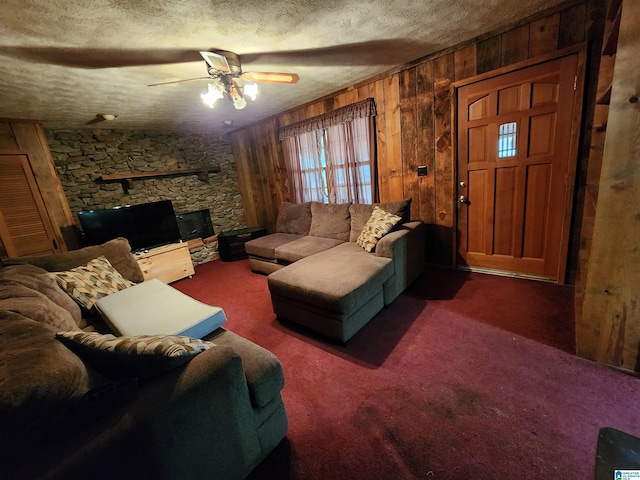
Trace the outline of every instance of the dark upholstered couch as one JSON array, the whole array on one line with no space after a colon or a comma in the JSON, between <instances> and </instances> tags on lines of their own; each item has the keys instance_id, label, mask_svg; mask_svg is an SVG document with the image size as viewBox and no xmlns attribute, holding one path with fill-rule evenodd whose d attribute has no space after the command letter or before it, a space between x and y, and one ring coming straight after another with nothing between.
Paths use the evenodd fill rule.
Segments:
<instances>
[{"instance_id":1,"label":"dark upholstered couch","mask_svg":"<svg viewBox=\"0 0 640 480\"><path fill-rule=\"evenodd\" d=\"M399 201L374 204L326 204L311 202L301 204L283 203L280 209L275 233L249 241L245 245L252 269L257 272L268 274L268 282L274 311L279 318L295 322L341 342L346 342L384 307L394 301L424 270L425 231L424 224L418 221L409 221L411 198ZM367 227L376 206L400 220L390 231L377 240L370 252L358 244L360 235Z\"/></svg>"},{"instance_id":2,"label":"dark upholstered couch","mask_svg":"<svg viewBox=\"0 0 640 480\"><path fill-rule=\"evenodd\" d=\"M280 363L272 353L221 327L206 337L216 345L196 355L187 363L149 377L139 378L126 372L117 378L108 377L92 363L74 353L56 338L56 332L103 330L105 326L81 310L45 271L66 270L85 263L99 255L105 256L122 275L132 281L142 281L142 275L124 238L105 244L55 256L5 261L0 268L0 475L3 479L75 478L116 479L243 479L283 439L287 428L287 420L280 393L284 380Z\"/></svg>"}]
</instances>

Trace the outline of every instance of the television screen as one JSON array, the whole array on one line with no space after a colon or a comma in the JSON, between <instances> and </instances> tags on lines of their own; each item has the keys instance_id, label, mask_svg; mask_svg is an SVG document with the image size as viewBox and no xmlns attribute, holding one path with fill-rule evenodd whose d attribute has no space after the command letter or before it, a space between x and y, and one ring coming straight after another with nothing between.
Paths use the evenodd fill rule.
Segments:
<instances>
[{"instance_id":1,"label":"television screen","mask_svg":"<svg viewBox=\"0 0 640 480\"><path fill-rule=\"evenodd\" d=\"M137 251L177 242L181 240L181 236L171 200L164 200L156 202L118 207L110 209L92 210L79 212L78 216L87 244L100 244L117 237L127 237L133 251Z\"/></svg>"}]
</instances>

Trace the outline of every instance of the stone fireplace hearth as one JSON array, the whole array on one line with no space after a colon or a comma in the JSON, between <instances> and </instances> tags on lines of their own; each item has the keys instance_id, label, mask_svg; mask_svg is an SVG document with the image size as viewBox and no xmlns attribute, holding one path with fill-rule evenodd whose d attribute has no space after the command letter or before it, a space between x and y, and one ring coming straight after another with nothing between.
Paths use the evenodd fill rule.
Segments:
<instances>
[{"instance_id":1,"label":"stone fireplace hearth","mask_svg":"<svg viewBox=\"0 0 640 480\"><path fill-rule=\"evenodd\" d=\"M130 205L168 199L172 201L175 211L189 213L207 209L213 234L199 242L190 242L193 263L197 265L218 257L215 233L246 227L244 213L231 146L226 136L203 134L101 130L81 131L46 131L50 151L76 224L78 226L77 212L90 209L109 208L120 205ZM169 171L204 166L218 166L221 171L208 174L204 180L196 174L139 179L132 182L131 187L125 191L120 183L101 183L95 181L102 175L135 172Z\"/></svg>"}]
</instances>

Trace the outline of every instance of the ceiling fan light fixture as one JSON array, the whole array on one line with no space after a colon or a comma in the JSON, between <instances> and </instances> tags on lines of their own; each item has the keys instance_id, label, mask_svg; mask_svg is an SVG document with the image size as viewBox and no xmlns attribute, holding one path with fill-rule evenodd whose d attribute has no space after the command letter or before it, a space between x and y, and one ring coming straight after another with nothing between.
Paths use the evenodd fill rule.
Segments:
<instances>
[{"instance_id":1,"label":"ceiling fan light fixture","mask_svg":"<svg viewBox=\"0 0 640 480\"><path fill-rule=\"evenodd\" d=\"M224 97L223 91L217 83L215 86L209 83L207 92L200 95L203 102L211 108L214 108L215 104L217 100Z\"/></svg>"},{"instance_id":2,"label":"ceiling fan light fixture","mask_svg":"<svg viewBox=\"0 0 640 480\"><path fill-rule=\"evenodd\" d=\"M246 100L242 97L237 97L233 99L233 104L235 108L235 109L240 110L245 108L247 104Z\"/></svg>"},{"instance_id":3,"label":"ceiling fan light fixture","mask_svg":"<svg viewBox=\"0 0 640 480\"><path fill-rule=\"evenodd\" d=\"M149 84L149 86L155 86L202 80L209 80L207 92L200 94L202 100L209 108L214 108L218 99L225 97L233 104L236 110L243 110L247 104L246 96L255 101L258 93L258 86L253 82L264 82L294 84L298 82L299 76L294 73L262 72L243 72L239 56L233 52L222 50L215 50L210 52L206 51L199 52L205 62L209 76ZM241 79L246 82L243 86L239 86L235 79Z\"/></svg>"},{"instance_id":4,"label":"ceiling fan light fixture","mask_svg":"<svg viewBox=\"0 0 640 480\"><path fill-rule=\"evenodd\" d=\"M258 85L254 83L247 83L246 85L245 83L243 90L244 94L248 96L249 96L254 102L256 98L258 93Z\"/></svg>"},{"instance_id":5,"label":"ceiling fan light fixture","mask_svg":"<svg viewBox=\"0 0 640 480\"><path fill-rule=\"evenodd\" d=\"M238 84L232 78L228 77L223 77L222 82L224 85L226 94L233 104L236 110L240 110L245 108L247 104L242 92Z\"/></svg>"}]
</instances>

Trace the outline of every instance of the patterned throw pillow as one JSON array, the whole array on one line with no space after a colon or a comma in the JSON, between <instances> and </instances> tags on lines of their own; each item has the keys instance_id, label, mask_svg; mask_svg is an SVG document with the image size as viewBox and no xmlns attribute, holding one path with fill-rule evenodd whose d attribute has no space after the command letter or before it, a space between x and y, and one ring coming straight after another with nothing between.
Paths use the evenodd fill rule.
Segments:
<instances>
[{"instance_id":1,"label":"patterned throw pillow","mask_svg":"<svg viewBox=\"0 0 640 480\"><path fill-rule=\"evenodd\" d=\"M57 282L60 287L66 292L84 309L89 310L93 308L96 301L105 296L130 287L135 284L123 277L119 273L104 256L100 256L87 264L64 272L53 272L49 273Z\"/></svg>"},{"instance_id":2,"label":"patterned throw pillow","mask_svg":"<svg viewBox=\"0 0 640 480\"><path fill-rule=\"evenodd\" d=\"M60 332L55 335L60 341L99 370L104 373L115 378L150 377L160 374L187 362L200 353L214 346L214 343L184 336L170 335L148 335L116 337L110 334L78 331L74 332Z\"/></svg>"},{"instance_id":3,"label":"patterned throw pillow","mask_svg":"<svg viewBox=\"0 0 640 480\"><path fill-rule=\"evenodd\" d=\"M372 252L380 239L389 232L390 232L395 225L400 222L401 217L385 211L377 206L375 206L372 213L359 236L358 237L356 243L368 252Z\"/></svg>"}]
</instances>

